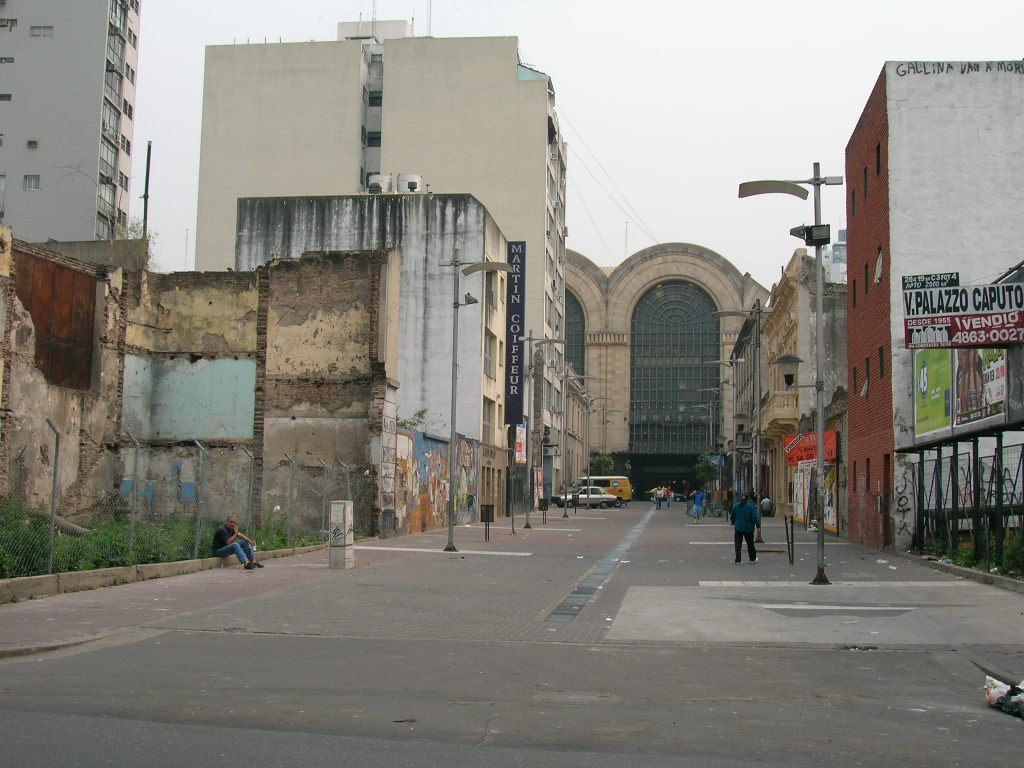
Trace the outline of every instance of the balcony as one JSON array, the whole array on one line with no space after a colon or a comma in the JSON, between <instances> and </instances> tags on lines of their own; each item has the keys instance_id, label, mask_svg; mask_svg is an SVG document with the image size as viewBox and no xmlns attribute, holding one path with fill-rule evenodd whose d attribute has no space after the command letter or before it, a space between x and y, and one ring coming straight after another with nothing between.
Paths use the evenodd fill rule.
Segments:
<instances>
[{"instance_id":1,"label":"balcony","mask_svg":"<svg viewBox=\"0 0 1024 768\"><path fill-rule=\"evenodd\" d=\"M115 208L111 203L98 196L97 199L97 210L112 223L115 221Z\"/></svg>"},{"instance_id":2,"label":"balcony","mask_svg":"<svg viewBox=\"0 0 1024 768\"><path fill-rule=\"evenodd\" d=\"M782 392L772 394L762 412L762 423L764 430L774 423L796 425L800 418L798 392Z\"/></svg>"}]
</instances>

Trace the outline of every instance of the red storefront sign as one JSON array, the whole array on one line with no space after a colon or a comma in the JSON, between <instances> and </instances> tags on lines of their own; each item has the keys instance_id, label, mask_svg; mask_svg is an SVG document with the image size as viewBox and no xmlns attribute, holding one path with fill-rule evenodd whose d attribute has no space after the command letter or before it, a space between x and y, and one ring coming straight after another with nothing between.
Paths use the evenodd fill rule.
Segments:
<instances>
[{"instance_id":1,"label":"red storefront sign","mask_svg":"<svg viewBox=\"0 0 1024 768\"><path fill-rule=\"evenodd\" d=\"M817 459L817 432L787 436L784 440L784 449L787 465L796 466L801 461ZM825 452L824 461L833 464L837 458L837 430L826 430L824 437Z\"/></svg>"}]
</instances>

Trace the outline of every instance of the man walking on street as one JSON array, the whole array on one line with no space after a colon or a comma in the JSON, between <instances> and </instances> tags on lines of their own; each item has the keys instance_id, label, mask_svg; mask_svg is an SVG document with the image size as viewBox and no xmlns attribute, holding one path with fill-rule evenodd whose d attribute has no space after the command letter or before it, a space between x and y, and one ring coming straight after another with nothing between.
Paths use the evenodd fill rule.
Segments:
<instances>
[{"instance_id":1,"label":"man walking on street","mask_svg":"<svg viewBox=\"0 0 1024 768\"><path fill-rule=\"evenodd\" d=\"M761 527L761 519L756 507L746 493L740 502L735 505L731 513L734 527L735 563L739 564L741 560L742 543L745 539L749 559L751 563L757 562L757 555L754 540L754 529Z\"/></svg>"}]
</instances>

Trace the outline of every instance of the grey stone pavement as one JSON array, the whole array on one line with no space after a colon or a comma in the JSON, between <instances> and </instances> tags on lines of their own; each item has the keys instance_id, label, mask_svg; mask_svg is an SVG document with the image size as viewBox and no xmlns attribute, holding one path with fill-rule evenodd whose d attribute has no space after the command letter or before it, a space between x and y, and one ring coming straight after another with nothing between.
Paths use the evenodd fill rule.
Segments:
<instances>
[{"instance_id":1,"label":"grey stone pavement","mask_svg":"<svg viewBox=\"0 0 1024 768\"><path fill-rule=\"evenodd\" d=\"M684 518L678 505L659 511L638 502L623 510L581 510L568 518L553 508L545 524L534 514L528 531L518 517L514 536L507 519L491 526L490 541L485 543L483 525L459 526L454 537L459 553L444 553L447 531L356 544L354 570L329 570L327 550L267 562L267 568L251 572L226 568L0 606L0 657L58 648L134 632L165 629L338 636L575 642L705 643L899 647L952 643L969 648L979 664L1019 681L1024 675L1024 655L1012 648L1022 641L1020 610L1006 622L1005 602L1024 604L1019 596L935 570L930 564L870 551L830 536L826 540L828 587L809 586L816 564L815 534L797 529L794 564L788 564L782 521L767 518L757 563L733 564L732 528L721 518L707 518L699 526ZM589 595L572 593L602 564L613 568ZM645 541L622 553L613 552L636 525ZM567 608L571 620L552 614L568 600L581 606ZM824 620L794 628L794 620L807 615Z\"/></svg>"},{"instance_id":2,"label":"grey stone pavement","mask_svg":"<svg viewBox=\"0 0 1024 768\"><path fill-rule=\"evenodd\" d=\"M1024 596L940 571L927 563L881 554L827 536L827 586L814 586L815 535L798 529L792 566L787 559L782 520L766 519L757 563L733 564L732 528L720 517L693 524L678 505L660 510L638 501L623 508L531 516L531 531L503 520L491 526L489 542L480 524L456 528L457 553L444 553L447 531L356 544L354 570L330 570L326 550L272 561L259 572L228 568L0 606L0 710L27 718L41 696L59 713L76 715L90 678L126 667L155 670L183 702L176 708L125 681L135 697L131 717L153 723L219 723L224 700L208 701L194 692L213 676L227 689L258 690L264 705L247 713L255 728L391 738L396 723L436 742L678 756L683 742L705 756L694 765L730 764L722 745L730 730L723 716L757 712L756 751L766 765L816 762L829 743L834 764L881 764L894 754L851 728L884 731L891 722L908 744L945 743L949 762L903 759L905 765L961 765L966 753L1011 734L1021 721L985 707L980 688L986 671L1017 683L1024 675ZM821 725L846 716L849 734L807 739L795 716ZM253 680L241 683L212 660L230 659L235 648L246 653ZM108 717L130 716L114 696L92 700L89 709ZM328 706L316 707L334 676L347 692ZM925 716L942 721L907 737L905 725ZM488 717L456 718L452 710L490 706ZM793 759L773 734L785 741L807 741ZM677 734L676 711L687 711L690 733ZM169 661L174 658L211 659L193 666ZM68 668L81 687L66 690Z\"/></svg>"}]
</instances>

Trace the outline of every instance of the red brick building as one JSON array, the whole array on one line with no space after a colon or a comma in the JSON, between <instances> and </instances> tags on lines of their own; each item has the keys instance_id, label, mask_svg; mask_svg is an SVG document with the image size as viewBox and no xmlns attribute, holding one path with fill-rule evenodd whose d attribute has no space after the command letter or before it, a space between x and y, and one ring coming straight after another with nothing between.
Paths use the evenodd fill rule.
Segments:
<instances>
[{"instance_id":1,"label":"red brick building","mask_svg":"<svg viewBox=\"0 0 1024 768\"><path fill-rule=\"evenodd\" d=\"M925 444L914 408L914 354L904 343L902 276L956 272L962 285L985 284L1020 260L1019 244L1024 234L1020 180L1024 167L1019 128L1024 120L1024 65L1019 62L887 62L876 82L846 148L848 255L848 371L849 393L848 494L850 539L874 547L909 547L917 524L916 459ZM959 436L953 426L953 445Z\"/></svg>"},{"instance_id":2,"label":"red brick building","mask_svg":"<svg viewBox=\"0 0 1024 768\"><path fill-rule=\"evenodd\" d=\"M848 506L850 539L877 548L890 544L889 500L892 494L894 439L892 390L887 379L893 352L890 322L890 238L888 153L889 149L889 118L886 95L886 78L884 70L876 83L846 150L848 265L848 377L849 387Z\"/></svg>"}]
</instances>

